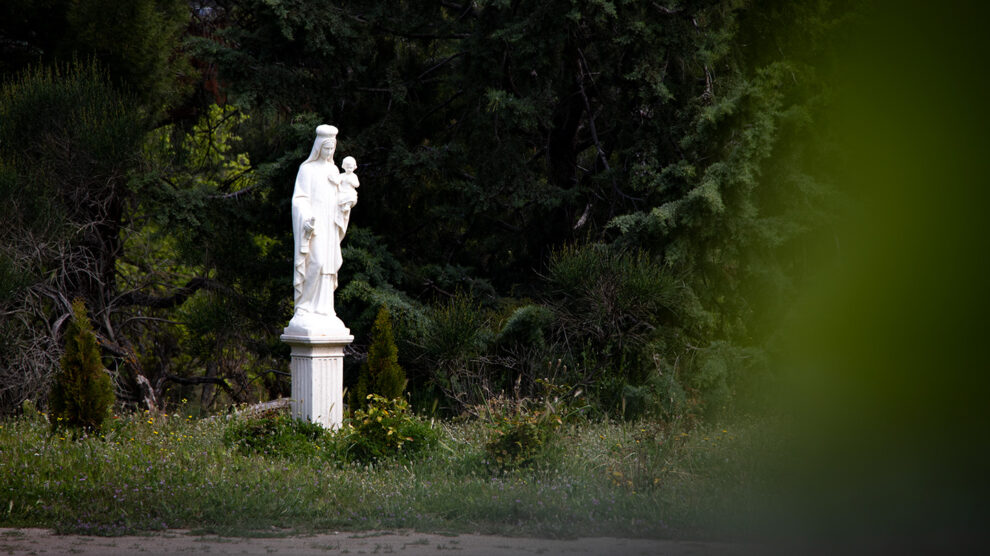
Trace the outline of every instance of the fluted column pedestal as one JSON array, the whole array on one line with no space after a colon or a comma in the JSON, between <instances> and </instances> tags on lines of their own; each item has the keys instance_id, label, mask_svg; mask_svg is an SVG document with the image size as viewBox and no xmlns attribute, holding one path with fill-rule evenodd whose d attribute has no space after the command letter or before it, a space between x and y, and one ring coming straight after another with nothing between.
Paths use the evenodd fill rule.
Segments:
<instances>
[{"instance_id":1,"label":"fluted column pedestal","mask_svg":"<svg viewBox=\"0 0 990 556\"><path fill-rule=\"evenodd\" d=\"M291 404L293 417L310 421L332 430L340 428L343 418L343 348L354 340L352 335L344 334L311 336L290 334L287 329L287 333L281 336L281 340L291 346Z\"/></svg>"}]
</instances>

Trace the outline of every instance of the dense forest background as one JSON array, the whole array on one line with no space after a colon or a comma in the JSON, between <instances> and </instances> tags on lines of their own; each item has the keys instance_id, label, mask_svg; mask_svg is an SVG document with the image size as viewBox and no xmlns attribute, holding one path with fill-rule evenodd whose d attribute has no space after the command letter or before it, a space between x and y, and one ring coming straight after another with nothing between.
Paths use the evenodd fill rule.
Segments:
<instances>
[{"instance_id":1,"label":"dense forest background","mask_svg":"<svg viewBox=\"0 0 990 556\"><path fill-rule=\"evenodd\" d=\"M340 128L337 158L355 156L362 185L344 247L337 308L355 336L344 379L352 387L379 307L388 306L414 408L454 415L492 398L554 393L583 397L595 412L613 417L697 418L724 411L774 382L766 362L811 262L840 254L831 218L842 201L832 184L843 165L826 113L833 94L834 46L854 19L845 3L735 0L400 2L273 0L186 1L182 0L7 0L0 9L0 316L0 413L14 412L25 399L45 401L75 297L84 298L121 403L162 408L188 397L209 413L230 404L288 395L288 348L277 339L292 313L290 201L294 178L320 123Z\"/></svg>"}]
</instances>

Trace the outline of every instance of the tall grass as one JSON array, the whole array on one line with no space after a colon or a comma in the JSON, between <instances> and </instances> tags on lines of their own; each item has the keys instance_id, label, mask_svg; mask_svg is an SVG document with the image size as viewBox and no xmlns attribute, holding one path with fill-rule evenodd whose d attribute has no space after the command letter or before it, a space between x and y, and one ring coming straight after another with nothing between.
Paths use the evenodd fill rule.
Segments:
<instances>
[{"instance_id":1,"label":"tall grass","mask_svg":"<svg viewBox=\"0 0 990 556\"><path fill-rule=\"evenodd\" d=\"M759 422L738 430L717 428L678 432L654 423L583 423L560 428L546 455L529 468L507 471L487 462L484 449L490 429L482 422L436 424L440 439L438 446L415 459L368 464L341 463L318 452L290 456L248 454L224 441L225 419L195 420L185 415L132 414L117 417L101 436L76 440L52 433L42 417L23 417L0 422L0 525L7 527L50 527L62 532L114 535L138 531L183 528L216 533L279 534L319 530L399 529L551 536L615 535L659 537L694 536L717 532L736 502L765 484L756 456L745 447L764 433Z\"/></svg>"}]
</instances>

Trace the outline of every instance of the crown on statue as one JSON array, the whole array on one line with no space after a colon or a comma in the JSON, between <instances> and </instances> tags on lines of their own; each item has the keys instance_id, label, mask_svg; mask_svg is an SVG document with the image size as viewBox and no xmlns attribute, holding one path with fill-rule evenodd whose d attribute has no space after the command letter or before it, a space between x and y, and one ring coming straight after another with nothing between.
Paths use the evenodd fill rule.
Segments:
<instances>
[{"instance_id":1,"label":"crown on statue","mask_svg":"<svg viewBox=\"0 0 990 556\"><path fill-rule=\"evenodd\" d=\"M338 134L338 129L333 126L324 124L317 127L316 132L317 137L334 137Z\"/></svg>"}]
</instances>

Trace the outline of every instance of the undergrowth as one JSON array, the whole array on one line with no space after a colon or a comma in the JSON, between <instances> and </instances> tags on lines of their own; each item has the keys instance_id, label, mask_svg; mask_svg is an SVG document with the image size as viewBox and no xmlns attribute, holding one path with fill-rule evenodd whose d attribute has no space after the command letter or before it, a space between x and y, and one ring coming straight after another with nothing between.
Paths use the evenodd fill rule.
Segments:
<instances>
[{"instance_id":1,"label":"undergrowth","mask_svg":"<svg viewBox=\"0 0 990 556\"><path fill-rule=\"evenodd\" d=\"M169 528L229 534L257 534L274 530L290 532L411 528L415 530L556 536L608 535L666 537L710 535L722 528L726 507L762 488L761 459L746 448L757 438L762 449L772 445L761 421L730 428L675 429L656 422L629 423L561 421L544 440L547 447L523 466L503 466L491 459L492 423L483 421L423 423L436 437L418 447L413 456L359 458L346 456L347 428L335 434L278 416L256 421L237 418L197 420L183 414L134 413L114 417L100 435L73 438L51 433L43 414L0 421L0 527L50 527L62 532L114 535Z\"/></svg>"}]
</instances>

